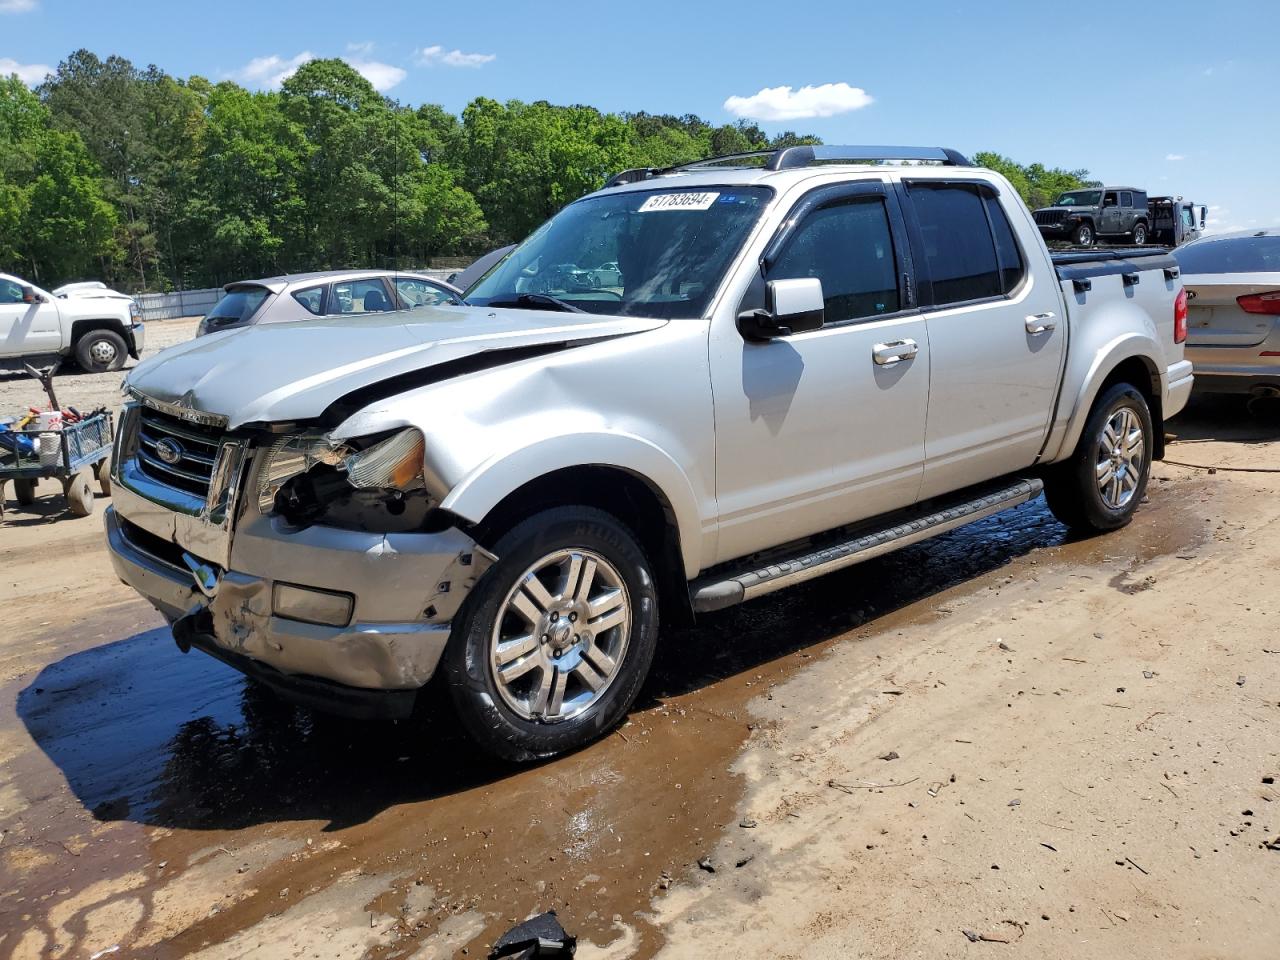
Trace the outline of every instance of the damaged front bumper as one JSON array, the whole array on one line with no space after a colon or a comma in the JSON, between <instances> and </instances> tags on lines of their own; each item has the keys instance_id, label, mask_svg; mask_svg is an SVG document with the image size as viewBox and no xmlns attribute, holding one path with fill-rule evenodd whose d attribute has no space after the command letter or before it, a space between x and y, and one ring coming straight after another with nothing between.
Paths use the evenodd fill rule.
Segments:
<instances>
[{"instance_id":1,"label":"damaged front bumper","mask_svg":"<svg viewBox=\"0 0 1280 960\"><path fill-rule=\"evenodd\" d=\"M413 697L434 673L450 633L452 619L470 589L494 558L457 528L435 533L378 534L318 526L292 530L275 518L257 515L244 516L231 544L228 569L203 562L108 508L105 521L112 563L120 579L138 591L174 623L175 638L184 649L195 646L309 706L350 715L404 716L412 707ZM334 597L346 598L347 604L335 606ZM316 601L314 612L307 607L309 596Z\"/></svg>"}]
</instances>

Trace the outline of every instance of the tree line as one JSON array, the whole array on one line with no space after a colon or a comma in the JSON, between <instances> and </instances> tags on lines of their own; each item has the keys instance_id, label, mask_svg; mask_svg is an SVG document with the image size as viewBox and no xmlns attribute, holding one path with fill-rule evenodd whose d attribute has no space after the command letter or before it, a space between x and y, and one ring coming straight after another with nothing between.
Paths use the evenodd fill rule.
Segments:
<instances>
[{"instance_id":1,"label":"tree line","mask_svg":"<svg viewBox=\"0 0 1280 960\"><path fill-rule=\"evenodd\" d=\"M587 106L475 98L458 116L433 103L411 108L390 100L341 59L305 63L275 91L250 91L231 81L176 78L154 66L140 69L126 59L78 50L32 91L15 76L0 79L0 267L48 286L79 279L99 279L131 292L205 287L275 273L345 267L420 265L440 256L469 256L522 238L567 202L598 188L610 173L636 166L662 167L710 156L820 142L816 137L789 132L771 136L750 121L716 126L694 115L612 114ZM1020 166L997 154L978 154L979 161L1003 172L1029 202L1087 182L1087 172Z\"/></svg>"}]
</instances>

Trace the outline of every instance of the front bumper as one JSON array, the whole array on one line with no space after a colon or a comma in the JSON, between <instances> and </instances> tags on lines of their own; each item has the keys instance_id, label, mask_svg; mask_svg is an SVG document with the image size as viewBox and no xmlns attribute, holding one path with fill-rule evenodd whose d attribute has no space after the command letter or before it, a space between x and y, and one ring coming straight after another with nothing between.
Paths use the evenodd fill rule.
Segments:
<instances>
[{"instance_id":1,"label":"front bumper","mask_svg":"<svg viewBox=\"0 0 1280 960\"><path fill-rule=\"evenodd\" d=\"M128 329L129 334L127 347L130 355L136 360L140 359L145 346L145 324L139 321Z\"/></svg>"},{"instance_id":2,"label":"front bumper","mask_svg":"<svg viewBox=\"0 0 1280 960\"><path fill-rule=\"evenodd\" d=\"M1074 221L1062 221L1052 224L1037 224L1037 227L1043 237L1050 238L1058 238L1070 236L1080 224L1080 220Z\"/></svg>"},{"instance_id":3,"label":"front bumper","mask_svg":"<svg viewBox=\"0 0 1280 960\"><path fill-rule=\"evenodd\" d=\"M216 571L216 582L207 594L196 588L192 573L183 566L181 547L131 524L110 506L104 520L115 573L172 621L182 621L184 640L275 686L324 690L334 685L345 689L331 695L328 709L339 710L341 699L361 692L400 691L412 694L432 677L450 634L450 621L468 592L492 558L461 531L384 535L317 527L295 532L279 528L267 517L246 518L233 543L230 569ZM351 621L345 626L327 626L276 615L272 605L276 582L349 594L353 598ZM326 698L311 696L309 703L324 708Z\"/></svg>"}]
</instances>

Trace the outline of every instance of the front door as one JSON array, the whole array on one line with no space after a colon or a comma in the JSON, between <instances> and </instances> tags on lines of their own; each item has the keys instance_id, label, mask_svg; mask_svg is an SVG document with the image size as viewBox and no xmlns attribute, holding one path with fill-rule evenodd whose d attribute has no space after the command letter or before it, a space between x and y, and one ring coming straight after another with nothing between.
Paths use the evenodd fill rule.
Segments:
<instances>
[{"instance_id":1,"label":"front door","mask_svg":"<svg viewBox=\"0 0 1280 960\"><path fill-rule=\"evenodd\" d=\"M1098 234L1116 235L1123 232L1122 217L1119 194L1115 191L1105 191L1103 198L1103 208L1101 212Z\"/></svg>"},{"instance_id":2,"label":"front door","mask_svg":"<svg viewBox=\"0 0 1280 960\"><path fill-rule=\"evenodd\" d=\"M717 447L716 486L720 514L717 559L722 561L914 503L919 490L928 395L930 352L925 323L915 307L909 287L910 261L897 197L879 181L819 188L802 197L765 251L762 280L816 277L823 281L825 324L820 330L762 342L746 342L733 324L736 308L713 323L710 346Z\"/></svg>"},{"instance_id":3,"label":"front door","mask_svg":"<svg viewBox=\"0 0 1280 960\"><path fill-rule=\"evenodd\" d=\"M1057 284L1040 280L1028 268L1028 254L1043 258L1042 246L1022 217L1015 232L992 185L980 182L921 180L905 182L908 217L932 359L922 498L931 497L1026 468L1035 462L1043 445L1057 393L1063 360L1066 326ZM1041 273L1052 278L1052 268L1045 260Z\"/></svg>"},{"instance_id":4,"label":"front door","mask_svg":"<svg viewBox=\"0 0 1280 960\"><path fill-rule=\"evenodd\" d=\"M58 306L50 299L40 302L26 302L23 285L9 278L0 278L0 356L31 356L58 353L62 347Z\"/></svg>"}]
</instances>

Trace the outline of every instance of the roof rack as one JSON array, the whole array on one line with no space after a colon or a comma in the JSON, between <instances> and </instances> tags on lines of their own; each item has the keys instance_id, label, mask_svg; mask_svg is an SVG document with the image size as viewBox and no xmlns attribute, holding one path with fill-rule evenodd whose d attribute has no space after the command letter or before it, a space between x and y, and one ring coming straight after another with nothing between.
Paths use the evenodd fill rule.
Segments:
<instances>
[{"instance_id":1,"label":"roof rack","mask_svg":"<svg viewBox=\"0 0 1280 960\"><path fill-rule=\"evenodd\" d=\"M664 168L636 168L625 170L609 178L604 187L609 187L641 181L672 172L733 167L736 161L764 159L762 170L773 171L801 168L825 162L865 163L892 160L928 161L943 165L968 167L973 165L964 155L951 148L898 146L805 146L731 154Z\"/></svg>"}]
</instances>

